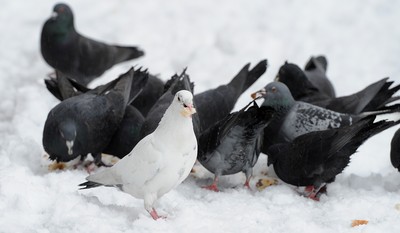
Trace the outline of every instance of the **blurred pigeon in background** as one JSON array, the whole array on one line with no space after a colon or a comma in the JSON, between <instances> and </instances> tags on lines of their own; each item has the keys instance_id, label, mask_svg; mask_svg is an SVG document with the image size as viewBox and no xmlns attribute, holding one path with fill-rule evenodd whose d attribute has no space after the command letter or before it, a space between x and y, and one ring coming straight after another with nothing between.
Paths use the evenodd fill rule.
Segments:
<instances>
[{"instance_id":1,"label":"blurred pigeon in background","mask_svg":"<svg viewBox=\"0 0 400 233\"><path fill-rule=\"evenodd\" d=\"M321 92L333 99L336 95L334 88L331 82L327 76L326 75L328 63L326 57L321 55L316 57L312 56L305 66L304 71L306 75L306 76L315 87Z\"/></svg>"},{"instance_id":2,"label":"blurred pigeon in background","mask_svg":"<svg viewBox=\"0 0 400 233\"><path fill-rule=\"evenodd\" d=\"M274 112L271 108L265 107L258 107L254 100L239 111L229 114L223 119L219 121L211 127L201 133L199 140L198 160L204 167L215 175L214 183L204 188L215 191L219 191L217 186L218 180L221 175L228 175L237 173L241 171L245 173L246 177L245 186L249 188L249 182L252 175L252 170L258 159L261 149L261 145L262 139L260 134L270 121Z\"/></svg>"},{"instance_id":3,"label":"blurred pigeon in background","mask_svg":"<svg viewBox=\"0 0 400 233\"><path fill-rule=\"evenodd\" d=\"M195 112L193 105L193 95L187 89L177 92L172 102L166 111L155 131L143 138L131 152L112 167L87 177L88 182L79 185L84 189L91 188L103 185L119 187L122 191L126 192L136 198L144 199L144 206L154 220L160 218L154 207L155 201L181 183L189 174L195 162L197 153L197 141L194 133L192 121L192 116Z\"/></svg>"},{"instance_id":4,"label":"blurred pigeon in background","mask_svg":"<svg viewBox=\"0 0 400 233\"><path fill-rule=\"evenodd\" d=\"M72 97L66 99L54 107L49 113L46 120L43 132L43 145L45 150L49 155L51 160L55 160L58 162L67 162L76 158L80 155L82 160L87 154L91 153L95 160L95 165L104 165L101 159L101 154L110 142L112 137L120 125L124 115L126 107L133 98L141 91L147 80L148 75L139 75L139 77L134 77L134 71L132 67L127 73L121 75L116 79L104 85L82 94Z\"/></svg>"},{"instance_id":5,"label":"blurred pigeon in background","mask_svg":"<svg viewBox=\"0 0 400 233\"><path fill-rule=\"evenodd\" d=\"M143 56L144 52L137 47L126 47L114 45L110 45L87 38L78 33L75 29L74 24L74 17L71 9L67 4L59 3L54 6L51 16L43 25L41 36L41 52L44 59L49 65L70 77L75 78L77 82L86 85L94 79L102 74L114 65L121 62L126 61Z\"/></svg>"}]
</instances>

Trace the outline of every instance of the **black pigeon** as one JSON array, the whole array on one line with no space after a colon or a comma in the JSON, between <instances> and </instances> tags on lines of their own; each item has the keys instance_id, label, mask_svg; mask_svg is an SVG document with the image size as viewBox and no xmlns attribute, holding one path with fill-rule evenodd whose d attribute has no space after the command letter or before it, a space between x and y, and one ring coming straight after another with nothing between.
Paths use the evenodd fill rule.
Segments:
<instances>
[{"instance_id":1,"label":"black pigeon","mask_svg":"<svg viewBox=\"0 0 400 233\"><path fill-rule=\"evenodd\" d=\"M351 125L363 118L370 115L376 115L390 113L399 111L399 108L388 109L386 110L370 112L364 112L360 114L349 114L337 112L323 108L301 101L295 101L286 85L280 82L271 82L266 87L255 93L252 94L253 98L259 95L265 99L261 106L270 106L277 111L271 123L265 128L264 133L263 149L262 152L266 153L264 150L273 144L283 142L290 142L295 138L303 134L315 131L318 131Z\"/></svg>"},{"instance_id":2,"label":"black pigeon","mask_svg":"<svg viewBox=\"0 0 400 233\"><path fill-rule=\"evenodd\" d=\"M94 79L101 75L115 64L143 56L144 52L137 47L126 47L114 45L110 45L87 38L78 33L75 29L74 24L74 17L71 9L67 4L59 3L54 6L52 15L43 26L41 37L41 52L44 59L47 63L55 69L71 77L75 78L77 82L86 85Z\"/></svg>"},{"instance_id":3,"label":"black pigeon","mask_svg":"<svg viewBox=\"0 0 400 233\"><path fill-rule=\"evenodd\" d=\"M153 106L164 93L164 82L156 76L150 74L147 76L149 76L148 80L141 93L135 99L131 104L133 106L138 110L139 110L144 117L146 117L148 113Z\"/></svg>"},{"instance_id":4,"label":"black pigeon","mask_svg":"<svg viewBox=\"0 0 400 233\"><path fill-rule=\"evenodd\" d=\"M351 95L339 97L329 97L326 93L321 91L308 79L308 75L300 69L297 65L290 63L285 63L280 69L276 80L284 83L289 89L295 100L302 101L335 111L345 113L354 114L358 114L362 112L381 110L388 108L386 105L400 98L392 96L400 89L400 85L390 88L394 81L388 81L388 78L382 79L368 86L362 90Z\"/></svg>"},{"instance_id":5,"label":"black pigeon","mask_svg":"<svg viewBox=\"0 0 400 233\"><path fill-rule=\"evenodd\" d=\"M136 108L131 105L127 105L125 111L123 118L107 147L102 152L108 154L121 158L128 154L139 141L139 133L144 121L144 117ZM56 72L56 78L45 79L45 83L48 90L57 98L61 101L65 100L65 99L85 93L91 90L75 82L59 72ZM134 71L134 77L141 80L143 75L148 76L148 73L139 69ZM133 95L138 94L136 87L132 86L131 90ZM134 85L138 83L134 82L131 84Z\"/></svg>"},{"instance_id":6,"label":"black pigeon","mask_svg":"<svg viewBox=\"0 0 400 233\"><path fill-rule=\"evenodd\" d=\"M306 186L306 196L313 199L318 200L318 192L323 190L325 185L334 181L336 176L341 173L350 161L350 156L355 153L359 146L363 144L367 139L390 127L400 123L398 122L382 120L374 123L375 116L370 116L360 120L350 126L307 133L295 138L292 142L274 144L267 149L268 159L268 165L272 164L276 174L280 179L286 183L297 186Z\"/></svg>"},{"instance_id":7,"label":"black pigeon","mask_svg":"<svg viewBox=\"0 0 400 233\"><path fill-rule=\"evenodd\" d=\"M261 149L261 132L268 124L274 112L271 108L265 107L259 107L254 101L249 104L239 111L230 114L200 134L198 142L198 154L197 159L204 167L215 175L214 181L210 186L204 187L210 190L218 191L217 183L220 176L234 174L241 171L245 173L246 177L245 186L249 188L249 181L252 175L252 170L258 159Z\"/></svg>"},{"instance_id":8,"label":"black pigeon","mask_svg":"<svg viewBox=\"0 0 400 233\"><path fill-rule=\"evenodd\" d=\"M231 112L241 94L249 88L253 83L257 81L259 77L265 73L267 66L267 60L261 60L254 68L249 71L250 64L245 65L233 79L228 84L219 86L217 88L205 91L194 96L194 102L196 105L197 112L200 119L200 129L201 131L205 130L224 118Z\"/></svg>"},{"instance_id":9,"label":"black pigeon","mask_svg":"<svg viewBox=\"0 0 400 233\"><path fill-rule=\"evenodd\" d=\"M134 72L133 68L116 79L105 85L94 89L83 94L68 98L57 105L50 111L46 120L43 133L43 145L45 150L49 155L51 160L55 160L58 162L66 162L74 159L79 156L83 159L87 154L91 153L95 160L95 165L104 165L101 160L101 154L109 144L112 137L118 128L123 118L126 107L129 103L140 91L146 83L148 76L144 75L137 77L133 77ZM135 86L135 90L131 89Z\"/></svg>"},{"instance_id":10,"label":"black pigeon","mask_svg":"<svg viewBox=\"0 0 400 233\"><path fill-rule=\"evenodd\" d=\"M400 171L400 129L398 129L395 133L391 141L391 149L390 154L391 162L393 166L394 167Z\"/></svg>"},{"instance_id":11,"label":"black pigeon","mask_svg":"<svg viewBox=\"0 0 400 233\"><path fill-rule=\"evenodd\" d=\"M332 84L326 75L327 67L328 64L325 56L319 56L315 57L311 57L310 59L305 66L304 71L307 77L314 86L316 87L323 93L329 97L334 98L336 95L334 88Z\"/></svg>"},{"instance_id":12,"label":"black pigeon","mask_svg":"<svg viewBox=\"0 0 400 233\"><path fill-rule=\"evenodd\" d=\"M147 115L144 122L140 132L140 138L143 138L154 131L158 126L160 121L164 114L166 110L170 105L176 93L181 90L187 90L193 93L194 83L190 82L190 78L186 73L186 68L180 75L174 74L165 84L165 90L164 94L160 97L150 110ZM199 117L197 113L192 116L194 130L196 135L200 134L199 133ZM197 108L197 104L193 101L194 108Z\"/></svg>"},{"instance_id":13,"label":"black pigeon","mask_svg":"<svg viewBox=\"0 0 400 233\"><path fill-rule=\"evenodd\" d=\"M294 99L312 103L315 102L325 100L332 98L332 97L312 83L305 73L297 64L285 62L285 64L281 66L276 76L275 81L284 82L290 90Z\"/></svg>"}]
</instances>

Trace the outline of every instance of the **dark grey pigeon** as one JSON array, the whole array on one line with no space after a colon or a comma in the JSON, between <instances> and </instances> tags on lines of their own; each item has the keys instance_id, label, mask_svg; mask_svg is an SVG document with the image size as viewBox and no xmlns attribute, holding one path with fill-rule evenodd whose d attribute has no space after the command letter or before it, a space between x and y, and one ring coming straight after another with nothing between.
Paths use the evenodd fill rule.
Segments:
<instances>
[{"instance_id":1,"label":"dark grey pigeon","mask_svg":"<svg viewBox=\"0 0 400 233\"><path fill-rule=\"evenodd\" d=\"M51 16L43 25L41 36L41 52L44 59L49 65L67 75L76 79L77 82L86 85L94 79L116 64L143 56L144 52L137 47L130 47L111 45L96 41L83 36L77 32L74 26L74 17L71 9L67 4L60 3L55 5Z\"/></svg>"},{"instance_id":2,"label":"dark grey pigeon","mask_svg":"<svg viewBox=\"0 0 400 233\"><path fill-rule=\"evenodd\" d=\"M164 93L164 82L156 76L154 75L149 74L149 77L147 82L141 93L138 96L131 104L133 106L138 110L139 110L144 117L146 117L148 113L153 106Z\"/></svg>"},{"instance_id":3,"label":"dark grey pigeon","mask_svg":"<svg viewBox=\"0 0 400 233\"><path fill-rule=\"evenodd\" d=\"M154 131L158 126L160 121L164 114L166 110L170 105L176 93L181 90L187 90L193 93L194 83L191 83L189 77L186 73L186 68L180 75L174 74L165 84L165 90L164 94L160 97L150 110L147 115L144 122L140 132L140 140L146 136ZM194 114L192 117L194 130L196 135L200 134L199 133L199 123L200 125L198 114ZM197 108L195 101L193 101L193 107Z\"/></svg>"},{"instance_id":4,"label":"dark grey pigeon","mask_svg":"<svg viewBox=\"0 0 400 233\"><path fill-rule=\"evenodd\" d=\"M303 71L296 64L286 63L279 70L277 81L283 82L289 89L295 100L302 101L335 111L344 113L357 114L368 111L384 110L393 107L387 105L399 99L399 97L392 97L400 88L400 85L390 88L394 81L388 81L388 78L382 79L368 86L362 90L351 95L333 98L322 92L312 84Z\"/></svg>"},{"instance_id":5,"label":"dark grey pigeon","mask_svg":"<svg viewBox=\"0 0 400 233\"><path fill-rule=\"evenodd\" d=\"M248 89L253 83L257 81L260 76L264 74L267 68L267 60L261 60L254 68L249 71L250 64L245 65L233 79L228 84L222 85L214 89L211 89L195 95L194 100L201 125L200 130L202 131L207 129L220 120L226 117L233 109L240 95Z\"/></svg>"},{"instance_id":6,"label":"dark grey pigeon","mask_svg":"<svg viewBox=\"0 0 400 233\"><path fill-rule=\"evenodd\" d=\"M125 111L123 118L117 130L114 134L110 142L103 152L121 158L128 154L138 142L140 130L144 121L144 117L136 108L131 105L127 105ZM65 99L85 93L91 90L75 82L59 72L56 72L56 78L45 79L45 83L48 90L57 98L61 101L65 100ZM148 76L148 73L139 69L134 71L134 77L141 80L143 75ZM132 95L138 95L137 87L131 86ZM132 85L136 85L137 83L133 81ZM135 96L131 96L131 101Z\"/></svg>"},{"instance_id":7,"label":"dark grey pigeon","mask_svg":"<svg viewBox=\"0 0 400 233\"><path fill-rule=\"evenodd\" d=\"M113 136L120 125L124 115L126 107L132 99L138 94L145 84L148 76L142 75L135 78L133 68L126 73L107 84L82 94L72 97L66 99L54 107L49 113L46 120L43 133L43 145L45 150L49 155L51 160L55 160L58 162L66 162L81 156L82 160L87 154L91 153L95 160L95 165L104 165L101 160L101 154L109 144ZM135 86L135 90L131 89Z\"/></svg>"},{"instance_id":8,"label":"dark grey pigeon","mask_svg":"<svg viewBox=\"0 0 400 233\"><path fill-rule=\"evenodd\" d=\"M300 101L295 101L286 85L280 82L273 82L268 84L265 88L253 94L253 97L260 96L264 98L263 106L273 107L277 112L268 127L266 127L264 131L263 152L272 144L283 142L291 142L297 137L306 133L341 127L348 126L367 116L398 112L400 108L395 108L386 110L371 112L364 112L360 114L352 114L340 113Z\"/></svg>"},{"instance_id":9,"label":"dark grey pigeon","mask_svg":"<svg viewBox=\"0 0 400 233\"><path fill-rule=\"evenodd\" d=\"M221 175L228 175L237 173L243 171L246 176L245 186L249 188L249 181L252 175L252 170L258 159L261 149L261 143L262 139L260 134L267 125L272 117L274 112L271 108L265 107L259 107L254 101L249 104L239 111L230 114L216 123L211 127L201 133L198 142L198 154L197 159L204 167L215 175L214 183L204 188L215 191L219 191L217 186L218 180Z\"/></svg>"},{"instance_id":10,"label":"dark grey pigeon","mask_svg":"<svg viewBox=\"0 0 400 233\"><path fill-rule=\"evenodd\" d=\"M369 138L400 122L382 120L374 123L375 116L368 116L349 126L307 133L297 137L291 142L280 143L270 146L267 151L268 157L268 165L272 164L276 174L280 179L286 183L297 186L306 186L306 196L315 200L319 200L319 193L323 191L326 184L334 181L336 176L342 172L349 163L351 155Z\"/></svg>"},{"instance_id":11,"label":"dark grey pigeon","mask_svg":"<svg viewBox=\"0 0 400 233\"><path fill-rule=\"evenodd\" d=\"M326 77L327 67L328 64L325 56L319 55L321 56L314 57L314 56L310 58L310 59L305 66L304 71L307 77L314 86L318 88L321 92L326 94L329 97L334 98L336 95L334 88L331 82L327 76Z\"/></svg>"},{"instance_id":12,"label":"dark grey pigeon","mask_svg":"<svg viewBox=\"0 0 400 233\"><path fill-rule=\"evenodd\" d=\"M391 141L391 147L390 156L391 162L393 166L394 167L400 171L400 129L398 129L395 133Z\"/></svg>"}]
</instances>

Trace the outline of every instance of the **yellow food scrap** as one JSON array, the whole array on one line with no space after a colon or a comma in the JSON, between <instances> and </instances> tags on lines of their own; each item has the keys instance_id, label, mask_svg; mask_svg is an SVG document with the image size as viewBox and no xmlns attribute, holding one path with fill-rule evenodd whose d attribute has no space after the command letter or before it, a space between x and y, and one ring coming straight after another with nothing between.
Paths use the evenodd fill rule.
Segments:
<instances>
[{"instance_id":1,"label":"yellow food scrap","mask_svg":"<svg viewBox=\"0 0 400 233\"><path fill-rule=\"evenodd\" d=\"M353 220L351 226L354 227L361 225L365 225L368 224L368 220Z\"/></svg>"},{"instance_id":2,"label":"yellow food scrap","mask_svg":"<svg viewBox=\"0 0 400 233\"><path fill-rule=\"evenodd\" d=\"M279 182L275 179L271 178L262 178L258 180L256 184L256 188L260 191L261 191L270 186L275 185Z\"/></svg>"}]
</instances>

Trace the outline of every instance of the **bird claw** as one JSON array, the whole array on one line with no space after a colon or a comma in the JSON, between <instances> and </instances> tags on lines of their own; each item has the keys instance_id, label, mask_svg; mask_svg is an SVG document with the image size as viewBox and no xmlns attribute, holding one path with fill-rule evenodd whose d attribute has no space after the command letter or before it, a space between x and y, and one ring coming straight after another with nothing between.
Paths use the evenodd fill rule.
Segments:
<instances>
[{"instance_id":1,"label":"bird claw","mask_svg":"<svg viewBox=\"0 0 400 233\"><path fill-rule=\"evenodd\" d=\"M162 219L166 219L167 218L166 216L162 216L158 215L158 214L154 208L153 208L151 212L149 212L149 213L153 219L154 220Z\"/></svg>"},{"instance_id":2,"label":"bird claw","mask_svg":"<svg viewBox=\"0 0 400 233\"><path fill-rule=\"evenodd\" d=\"M219 190L216 184L214 183L208 186L203 186L202 188L212 191L217 192L219 192Z\"/></svg>"}]
</instances>

